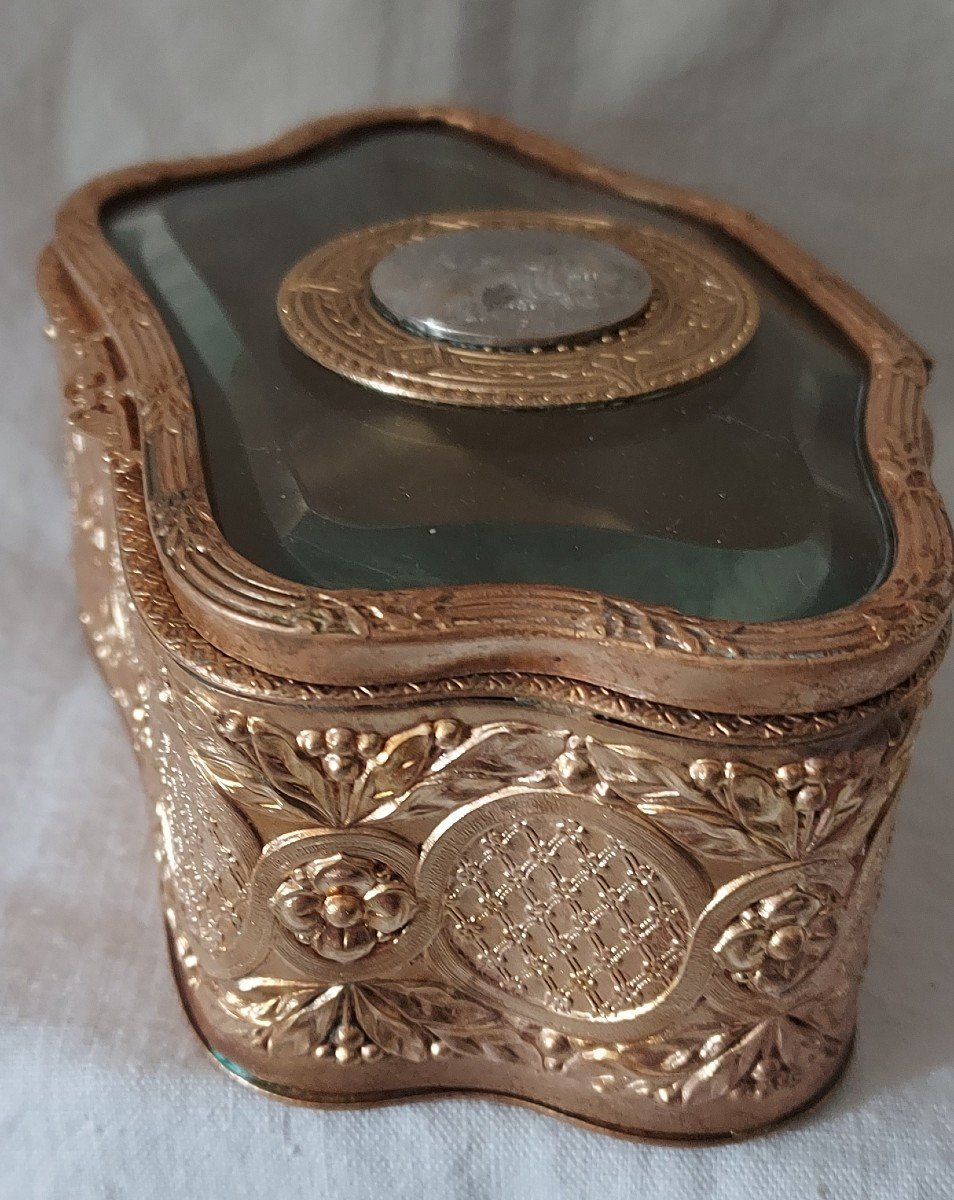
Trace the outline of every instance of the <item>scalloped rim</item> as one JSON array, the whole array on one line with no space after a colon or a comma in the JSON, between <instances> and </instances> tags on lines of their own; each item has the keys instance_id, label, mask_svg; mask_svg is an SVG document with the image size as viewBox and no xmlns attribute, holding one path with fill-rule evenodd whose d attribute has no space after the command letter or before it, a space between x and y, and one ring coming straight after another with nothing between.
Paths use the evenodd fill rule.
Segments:
<instances>
[{"instance_id":1,"label":"scalloped rim","mask_svg":"<svg viewBox=\"0 0 954 1200\"><path fill-rule=\"evenodd\" d=\"M563 676L646 700L729 713L801 713L850 705L883 692L910 676L930 653L947 620L953 596L951 527L930 475L931 438L921 402L929 368L922 350L845 283L749 213L678 187L655 183L587 162L571 150L503 121L456 109L429 107L348 114L314 122L249 152L126 169L95 180L76 191L59 212L52 249L41 261L40 288L57 338L72 419L127 464L148 455L151 468L145 478L147 512L168 587L191 624L219 650L261 670L314 684L383 684L509 671ZM823 617L752 625L687 617L673 610L564 588L485 585L391 591L328 591L289 583L249 563L227 544L212 516L202 469L194 410L181 362L157 311L103 235L98 216L108 200L165 183L249 169L290 157L361 128L418 122L460 128L566 175L713 225L755 253L834 323L866 358L870 372L865 421L866 449L897 534L895 560L888 579L861 601ZM131 538L120 521L121 551L126 558Z\"/></svg>"}]
</instances>

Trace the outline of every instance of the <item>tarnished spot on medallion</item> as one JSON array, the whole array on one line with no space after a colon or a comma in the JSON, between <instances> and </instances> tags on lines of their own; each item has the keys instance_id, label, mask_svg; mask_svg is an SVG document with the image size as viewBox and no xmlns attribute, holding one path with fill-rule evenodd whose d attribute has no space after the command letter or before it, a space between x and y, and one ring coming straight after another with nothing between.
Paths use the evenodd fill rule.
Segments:
<instances>
[{"instance_id":1,"label":"tarnished spot on medallion","mask_svg":"<svg viewBox=\"0 0 954 1200\"><path fill-rule=\"evenodd\" d=\"M651 276L638 260L610 242L558 229L488 228L451 230L401 245L376 264L370 275L371 296L385 316L414 333L463 345L510 349L552 345L608 330L634 319L648 304L652 290Z\"/></svg>"}]
</instances>

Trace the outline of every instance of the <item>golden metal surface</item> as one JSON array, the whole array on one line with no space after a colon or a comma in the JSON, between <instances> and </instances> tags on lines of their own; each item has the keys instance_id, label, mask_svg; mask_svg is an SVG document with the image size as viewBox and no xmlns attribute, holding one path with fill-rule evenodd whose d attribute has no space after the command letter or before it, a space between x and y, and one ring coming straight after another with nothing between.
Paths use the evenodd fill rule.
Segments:
<instances>
[{"instance_id":1,"label":"golden metal surface","mask_svg":"<svg viewBox=\"0 0 954 1200\"><path fill-rule=\"evenodd\" d=\"M534 1105L617 1133L677 1141L743 1136L802 1109L832 1084L850 1047L867 938L901 783L930 678L945 650L951 590L951 534L928 472L930 438L919 402L926 371L918 349L848 289L751 218L710 201L585 165L563 149L470 114L427 111L329 120L249 156L128 172L91 186L68 203L40 271L66 391L77 572L84 628L130 731L151 805L175 970L190 1017L204 1042L242 1077L295 1100L340 1106L474 1092ZM733 232L815 300L870 360L867 443L898 534L897 560L888 582L859 604L823 619L736 627L562 589L447 589L402 593L327 593L283 583L245 563L224 543L208 512L190 397L165 329L103 240L95 219L101 201L131 186L268 162L356 126L400 119L440 120L476 130L559 169L710 220Z\"/></svg>"},{"instance_id":2,"label":"golden metal surface","mask_svg":"<svg viewBox=\"0 0 954 1200\"><path fill-rule=\"evenodd\" d=\"M692 381L723 366L749 342L758 324L758 301L753 289L725 259L708 248L675 236L612 221L563 214L497 210L484 212L428 215L352 231L317 247L291 269L278 290L278 310L284 329L296 346L316 361L358 382L403 396L449 404L517 408L533 408L598 403L641 396ZM653 288L648 308L634 322L611 333L546 349L489 351L458 346L408 332L378 312L371 300L369 278L375 265L397 247L443 232L472 229L526 229L562 231L604 240L638 259L649 271Z\"/></svg>"},{"instance_id":3,"label":"golden metal surface","mask_svg":"<svg viewBox=\"0 0 954 1200\"><path fill-rule=\"evenodd\" d=\"M671 714L670 730L695 729L695 735L661 735L652 728L664 706L608 722L567 704L558 682L530 703L483 699L478 685L438 697L354 697L261 678L243 689L210 683L209 660L183 667L188 634L155 562L147 579L159 609L143 612L122 568L110 478L119 469L127 503L142 503L141 482L92 436L72 431L69 450L83 624L129 727L151 801L175 968L191 1019L221 1061L270 1090L297 1100L348 1105L445 1093L474 1092L524 1101L615 1132L666 1140L744 1136L804 1107L831 1084L849 1051L870 923L900 787L935 656L914 679L872 704L793 724ZM362 932L343 957L325 935L344 919ZM137 574L156 548L144 535Z\"/></svg>"},{"instance_id":4,"label":"golden metal surface","mask_svg":"<svg viewBox=\"0 0 954 1200\"><path fill-rule=\"evenodd\" d=\"M949 615L952 597L951 528L929 473L931 440L922 405L928 365L920 349L854 290L752 215L710 198L591 164L568 148L495 119L460 110L422 108L353 114L321 120L247 153L126 169L85 185L60 210L53 245L40 262L40 285L53 325L73 421L137 457L144 447L152 461L148 516L168 586L194 629L221 651L229 673L276 676L321 685L393 687L410 678L436 688L458 674L552 675L555 663L577 684L651 703L660 697L688 712L792 714L835 709L877 696L910 676L931 651ZM469 131L561 173L711 224L760 257L848 336L870 366L864 433L872 467L895 527L896 547L891 573L871 594L844 609L812 619L752 624L693 618L669 609L558 587L471 586L381 591L329 591L281 580L240 557L224 540L210 512L193 406L181 362L154 306L102 235L100 206L128 191L275 163L353 131L398 122L439 123ZM121 553L133 554L138 536L134 521L120 532Z\"/></svg>"}]
</instances>

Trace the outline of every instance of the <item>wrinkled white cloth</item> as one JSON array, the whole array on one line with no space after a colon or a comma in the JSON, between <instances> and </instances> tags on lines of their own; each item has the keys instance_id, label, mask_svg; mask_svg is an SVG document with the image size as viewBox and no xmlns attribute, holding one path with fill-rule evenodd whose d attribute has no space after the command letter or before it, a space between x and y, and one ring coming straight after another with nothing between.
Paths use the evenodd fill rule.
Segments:
<instances>
[{"instance_id":1,"label":"wrinkled white cloth","mask_svg":"<svg viewBox=\"0 0 954 1200\"><path fill-rule=\"evenodd\" d=\"M92 173L142 158L231 149L263 139L307 117L345 107L441 98L482 106L582 146L598 158L705 189L756 210L851 280L939 357L929 406L937 437L937 478L954 494L954 411L951 407L954 264L954 18L949 0L771 3L760 0L593 0L420 0L84 0L4 0L0 6L0 472L6 509L0 528L0 779L0 1196L13 1199L291 1196L620 1199L655 1197L947 1200L954 1195L954 942L951 932L954 824L951 796L954 663L941 674L917 750L874 932L857 1055L842 1086L820 1110L766 1139L700 1151L631 1145L522 1110L462 1100L337 1114L285 1106L241 1087L211 1065L182 1016L167 965L142 793L118 719L80 639L68 558L68 513L61 474L58 390L31 276L57 200Z\"/></svg>"}]
</instances>

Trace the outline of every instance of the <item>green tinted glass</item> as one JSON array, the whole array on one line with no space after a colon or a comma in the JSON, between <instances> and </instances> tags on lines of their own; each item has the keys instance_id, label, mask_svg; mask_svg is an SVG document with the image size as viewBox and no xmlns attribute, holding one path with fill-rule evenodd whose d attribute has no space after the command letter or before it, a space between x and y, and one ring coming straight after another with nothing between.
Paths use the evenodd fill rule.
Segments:
<instances>
[{"instance_id":1,"label":"green tinted glass","mask_svg":"<svg viewBox=\"0 0 954 1200\"><path fill-rule=\"evenodd\" d=\"M848 605L872 589L889 569L893 542L881 498L873 484L861 437L866 369L845 338L757 259L712 229L561 176L461 132L434 126L394 126L354 135L283 164L206 181L177 185L113 205L106 214L107 235L156 303L175 341L195 399L211 505L227 540L251 561L289 579L330 588L386 588L475 583L558 584L663 604L696 616L762 621L817 615ZM285 272L312 247L346 230L421 213L486 208L542 209L611 216L714 241L757 286L763 314L753 342L724 369L693 385L628 403L574 410L503 411L412 402L351 383L309 359L289 342L277 320L275 296Z\"/></svg>"}]
</instances>

